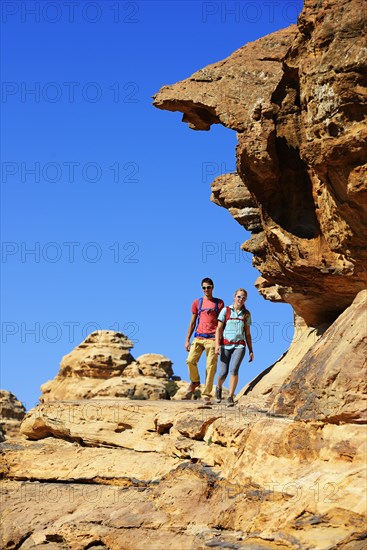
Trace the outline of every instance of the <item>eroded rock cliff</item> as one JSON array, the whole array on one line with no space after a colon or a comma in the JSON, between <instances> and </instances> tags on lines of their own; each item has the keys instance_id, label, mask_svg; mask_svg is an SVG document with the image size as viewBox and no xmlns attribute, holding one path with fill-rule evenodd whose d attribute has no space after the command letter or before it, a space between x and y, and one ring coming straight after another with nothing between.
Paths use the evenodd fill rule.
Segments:
<instances>
[{"instance_id":1,"label":"eroded rock cliff","mask_svg":"<svg viewBox=\"0 0 367 550\"><path fill-rule=\"evenodd\" d=\"M171 86L164 86L155 97L154 105L161 109L184 112L183 120L196 130L209 130L211 125L219 123L237 132L237 174L222 175L213 182L212 200L228 209L237 221L252 233L252 237L242 247L254 255L253 263L262 274L257 287L266 298L288 302L310 327L333 321L351 303L358 292L366 287L367 236L366 125L366 13L364 0L306 0L298 25L275 33L242 47L226 59L200 70L187 79Z\"/></svg>"}]
</instances>

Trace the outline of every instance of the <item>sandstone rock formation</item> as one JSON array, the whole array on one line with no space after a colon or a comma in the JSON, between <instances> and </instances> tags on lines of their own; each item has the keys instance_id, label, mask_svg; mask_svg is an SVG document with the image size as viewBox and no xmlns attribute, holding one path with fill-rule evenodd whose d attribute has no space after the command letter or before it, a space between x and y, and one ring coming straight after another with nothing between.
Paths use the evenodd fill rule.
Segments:
<instances>
[{"instance_id":1,"label":"sandstone rock formation","mask_svg":"<svg viewBox=\"0 0 367 550\"><path fill-rule=\"evenodd\" d=\"M274 405L274 411L294 415L298 419L307 420L314 419L335 423L347 422L367 424L367 290L359 293L350 307L345 310L319 340L304 356L295 368L283 383L275 396Z\"/></svg>"},{"instance_id":2,"label":"sandstone rock formation","mask_svg":"<svg viewBox=\"0 0 367 550\"><path fill-rule=\"evenodd\" d=\"M288 353L243 389L234 408L169 398L169 384L183 384L172 376L171 362L163 356L148 353L135 360L130 354L132 343L122 335L104 330L99 339L95 333L63 359L58 377L43 386L42 403L24 417L19 440L2 443L2 518L0 546L9 549L83 550L93 548L114 550L227 548L255 550L366 550L366 522L366 291L362 289L366 273L365 166L366 152L363 102L365 95L364 12L361 0L307 0L298 25L242 47L229 58L200 71L187 80L161 90L154 101L159 108L184 111L184 118L193 128L208 130L213 123L221 123L238 131L237 174L223 175L212 183L212 200L230 210L234 218L254 233L244 247L254 253L254 262L263 275L256 284L265 298L290 302L295 310L295 336Z\"/></svg>"},{"instance_id":3,"label":"sandstone rock formation","mask_svg":"<svg viewBox=\"0 0 367 550\"><path fill-rule=\"evenodd\" d=\"M242 47L225 60L211 65L194 73L190 78L171 86L164 86L155 97L154 105L161 109L184 112L183 120L196 130L209 130L211 125L219 123L238 132L237 174L227 174L214 181L212 200L228 209L237 221L254 234L242 247L254 255L253 263L263 276L257 288L266 297L289 302L310 327L333 321L351 303L358 292L366 287L367 236L366 125L366 19L363 0L306 0L298 25L275 33Z\"/></svg>"},{"instance_id":4,"label":"sandstone rock formation","mask_svg":"<svg viewBox=\"0 0 367 550\"><path fill-rule=\"evenodd\" d=\"M2 433L3 440L9 437L13 437L18 434L20 425L25 413L25 409L22 403L11 392L4 390L0 390L0 433Z\"/></svg>"},{"instance_id":5,"label":"sandstone rock formation","mask_svg":"<svg viewBox=\"0 0 367 550\"><path fill-rule=\"evenodd\" d=\"M365 502L360 497L365 478L365 426L350 423L337 425L318 421L305 422L242 405L229 409L219 404L211 407L191 401L134 401L123 399L44 403L29 413L22 424L22 433L29 438L16 445L8 444L2 463L4 513L0 545L7 548L39 548L52 543L54 548L79 550L96 546L112 550L149 548L166 549L168 540L171 547L179 549L220 547L224 548L321 549L340 548L362 550L365 540L363 517Z\"/></svg>"},{"instance_id":6,"label":"sandstone rock formation","mask_svg":"<svg viewBox=\"0 0 367 550\"><path fill-rule=\"evenodd\" d=\"M144 354L135 361L129 350L133 347L133 343L121 333L105 330L101 330L91 334L76 348L62 359L59 371L55 379L42 385L42 395L39 401L44 402L57 400L86 399L101 397L127 397L131 399L168 399L180 388L180 379L173 376L172 363L167 357L159 354Z\"/></svg>"},{"instance_id":7,"label":"sandstone rock formation","mask_svg":"<svg viewBox=\"0 0 367 550\"><path fill-rule=\"evenodd\" d=\"M326 325L317 329L308 327L298 319L293 342L285 355L245 387L238 396L240 402L251 403L274 413L285 414L304 420L320 420L335 423L346 422L367 423L367 290L359 292L350 308L346 309L330 327Z\"/></svg>"}]
</instances>

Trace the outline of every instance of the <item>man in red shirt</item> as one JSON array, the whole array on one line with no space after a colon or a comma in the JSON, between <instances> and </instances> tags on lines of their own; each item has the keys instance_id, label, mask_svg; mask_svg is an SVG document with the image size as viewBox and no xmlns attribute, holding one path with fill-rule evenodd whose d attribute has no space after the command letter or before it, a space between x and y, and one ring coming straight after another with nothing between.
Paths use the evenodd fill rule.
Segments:
<instances>
[{"instance_id":1,"label":"man in red shirt","mask_svg":"<svg viewBox=\"0 0 367 550\"><path fill-rule=\"evenodd\" d=\"M185 345L185 347L189 354L186 362L188 366L191 383L187 391L186 397L190 399L196 388L200 386L200 377L198 369L198 363L203 352L205 349L206 355L206 369L205 386L202 393L204 400L210 401L214 378L216 373L217 365L217 356L215 352L215 337L218 321L218 316L224 305L223 300L213 297L214 282L209 278L204 278L201 283L202 288L204 293L204 297L194 301L192 305L192 316L189 325ZM195 329L194 340L190 346L190 339Z\"/></svg>"}]
</instances>

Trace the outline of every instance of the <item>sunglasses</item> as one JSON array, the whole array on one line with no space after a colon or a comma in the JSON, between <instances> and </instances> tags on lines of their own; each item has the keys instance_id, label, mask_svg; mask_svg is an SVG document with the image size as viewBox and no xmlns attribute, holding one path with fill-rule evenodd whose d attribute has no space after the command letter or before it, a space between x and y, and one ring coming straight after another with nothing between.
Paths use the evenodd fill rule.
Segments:
<instances>
[{"instance_id":1,"label":"sunglasses","mask_svg":"<svg viewBox=\"0 0 367 550\"><path fill-rule=\"evenodd\" d=\"M202 286L202 289L205 290L212 288L212 285L208 285L210 286Z\"/></svg>"},{"instance_id":2,"label":"sunglasses","mask_svg":"<svg viewBox=\"0 0 367 550\"><path fill-rule=\"evenodd\" d=\"M239 296L240 295L236 296L237 299L241 299L244 300L247 298L244 296Z\"/></svg>"}]
</instances>

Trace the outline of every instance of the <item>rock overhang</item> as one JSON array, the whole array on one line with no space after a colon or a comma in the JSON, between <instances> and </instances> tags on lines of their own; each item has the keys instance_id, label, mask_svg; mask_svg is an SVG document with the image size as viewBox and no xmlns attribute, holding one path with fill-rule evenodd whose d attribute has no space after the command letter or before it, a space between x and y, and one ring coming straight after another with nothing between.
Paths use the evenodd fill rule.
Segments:
<instances>
[{"instance_id":1,"label":"rock overhang","mask_svg":"<svg viewBox=\"0 0 367 550\"><path fill-rule=\"evenodd\" d=\"M325 2L321 10L308 1L299 19L299 23L243 46L226 59L199 70L190 77L171 86L165 86L153 97L156 108L184 112L183 120L196 130L208 130L213 123L219 123L237 132L237 175L227 174L213 181L211 200L229 210L237 222L254 234L242 247L254 255L253 263L265 279L258 289L265 298L273 294L292 305L296 313L312 326L334 321L352 302L357 293L366 287L367 243L367 183L366 179L367 137L365 126L367 87L362 77L366 62L360 54L365 38L364 18L356 15L362 12L362 0ZM242 181L241 193L235 192L233 183L236 178ZM348 51L347 59L343 59L342 51ZM352 48L347 47L353 36Z\"/></svg>"}]
</instances>

